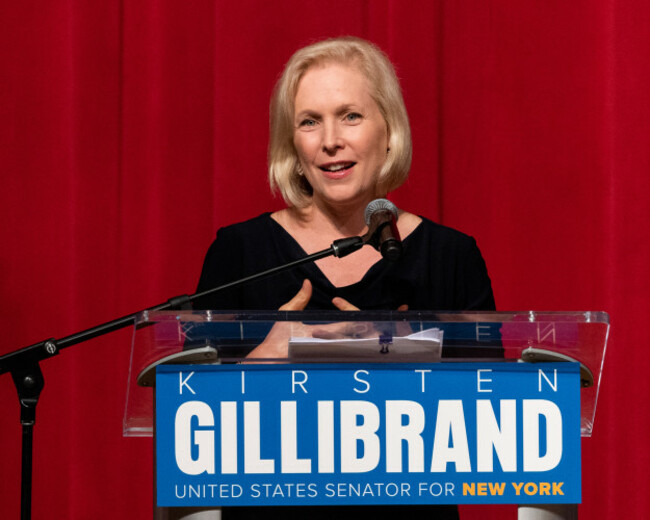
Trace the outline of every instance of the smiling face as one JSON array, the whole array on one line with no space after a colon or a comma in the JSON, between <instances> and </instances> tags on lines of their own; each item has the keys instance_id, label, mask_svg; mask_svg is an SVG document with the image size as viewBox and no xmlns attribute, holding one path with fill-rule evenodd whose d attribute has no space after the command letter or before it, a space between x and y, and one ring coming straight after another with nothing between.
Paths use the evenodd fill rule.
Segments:
<instances>
[{"instance_id":1,"label":"smiling face","mask_svg":"<svg viewBox=\"0 0 650 520\"><path fill-rule=\"evenodd\" d=\"M382 194L377 193L377 179L387 156L388 140L387 126L378 106L371 95L367 79L353 66L330 63L309 68L299 83L294 106L294 135L293 140L303 172L313 189L313 202L332 206L353 204L365 207L366 203Z\"/></svg>"}]
</instances>

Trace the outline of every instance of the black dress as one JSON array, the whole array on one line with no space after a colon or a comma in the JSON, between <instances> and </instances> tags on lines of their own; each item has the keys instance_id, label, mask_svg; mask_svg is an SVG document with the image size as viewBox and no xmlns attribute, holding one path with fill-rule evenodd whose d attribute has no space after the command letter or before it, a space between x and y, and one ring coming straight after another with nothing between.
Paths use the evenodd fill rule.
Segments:
<instances>
[{"instance_id":1,"label":"black dress","mask_svg":"<svg viewBox=\"0 0 650 520\"><path fill-rule=\"evenodd\" d=\"M195 302L195 309L232 310L274 310L294 297L306 277L313 283L313 294L307 309L333 310L332 299L337 295L364 310L393 310L406 303L411 310L494 310L495 303L485 263L473 238L423 218L421 223L403 242L403 254L399 261L391 263L382 259L372 266L360 282L344 287L335 287L315 264L306 264L284 273L234 289L220 292ZM305 250L267 212L251 220L220 229L206 256L197 293L306 256ZM222 517L227 520L234 519L356 519L360 517L371 519L458 519L457 506L417 506L270 507L223 508Z\"/></svg>"}]
</instances>

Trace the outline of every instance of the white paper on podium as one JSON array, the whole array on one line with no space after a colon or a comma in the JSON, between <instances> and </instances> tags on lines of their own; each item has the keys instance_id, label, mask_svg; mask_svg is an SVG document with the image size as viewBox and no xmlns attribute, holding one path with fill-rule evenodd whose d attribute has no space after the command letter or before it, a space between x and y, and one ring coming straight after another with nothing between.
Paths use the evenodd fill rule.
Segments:
<instances>
[{"instance_id":1,"label":"white paper on podium","mask_svg":"<svg viewBox=\"0 0 650 520\"><path fill-rule=\"evenodd\" d=\"M292 337L289 342L289 358L330 360L345 359L366 359L382 357L381 361L408 360L412 358L415 361L440 361L443 338L443 331L437 328L432 328L404 336L397 336L387 340L385 337L330 339L325 339L310 337Z\"/></svg>"}]
</instances>

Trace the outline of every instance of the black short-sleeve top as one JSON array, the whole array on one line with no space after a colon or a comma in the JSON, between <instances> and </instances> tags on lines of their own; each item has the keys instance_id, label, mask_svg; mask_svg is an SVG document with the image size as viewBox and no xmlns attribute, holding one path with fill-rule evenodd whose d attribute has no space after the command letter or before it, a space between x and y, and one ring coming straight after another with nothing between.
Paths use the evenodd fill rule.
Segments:
<instances>
[{"instance_id":1,"label":"black short-sleeve top","mask_svg":"<svg viewBox=\"0 0 650 520\"><path fill-rule=\"evenodd\" d=\"M314 263L302 265L285 272L235 288L213 294L195 302L195 309L234 310L273 310L290 300L299 290L304 279L308 278L313 284L313 295L307 309L323 310L334 309L331 299L338 295L363 310L393 310L404 304L411 310L494 310L495 306L493 294L485 263L473 237L423 218L422 222L403 241L403 255L396 263L381 259L371 267L359 282L343 287L335 287ZM302 258L307 254L290 234L266 212L256 218L220 229L206 256L197 290L199 292Z\"/></svg>"}]
</instances>

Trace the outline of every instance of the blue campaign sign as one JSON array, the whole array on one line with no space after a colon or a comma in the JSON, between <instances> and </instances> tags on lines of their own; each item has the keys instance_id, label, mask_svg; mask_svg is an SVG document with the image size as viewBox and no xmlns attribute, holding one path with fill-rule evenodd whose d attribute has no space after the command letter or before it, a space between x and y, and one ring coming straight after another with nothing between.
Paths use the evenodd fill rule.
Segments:
<instances>
[{"instance_id":1,"label":"blue campaign sign","mask_svg":"<svg viewBox=\"0 0 650 520\"><path fill-rule=\"evenodd\" d=\"M575 363L433 363L429 364L189 365L164 365L157 368L156 412L157 446L157 502L159 506L350 505L354 504L577 503L581 502L579 370Z\"/></svg>"}]
</instances>

